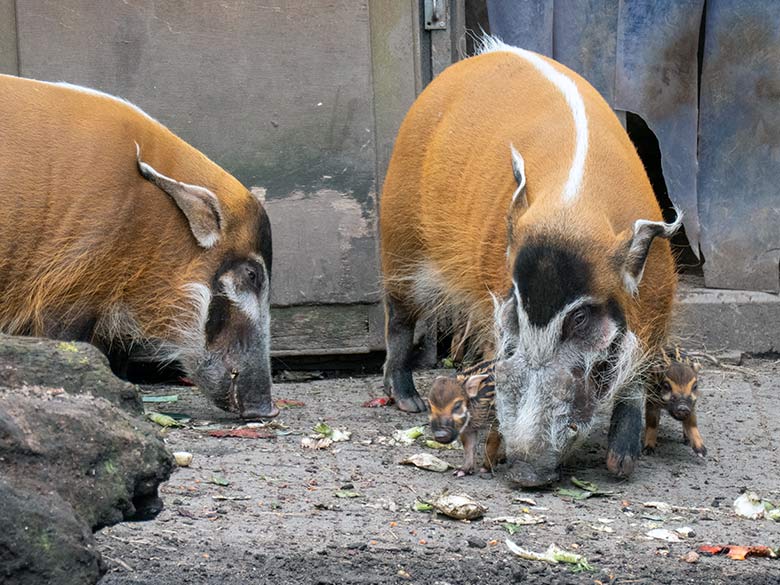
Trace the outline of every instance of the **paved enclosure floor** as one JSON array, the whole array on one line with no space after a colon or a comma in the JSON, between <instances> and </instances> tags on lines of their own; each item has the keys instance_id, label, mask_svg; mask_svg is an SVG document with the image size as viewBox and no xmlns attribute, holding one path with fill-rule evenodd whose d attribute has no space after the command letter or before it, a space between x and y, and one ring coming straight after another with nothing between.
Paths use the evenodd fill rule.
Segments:
<instances>
[{"instance_id":1,"label":"paved enclosure floor","mask_svg":"<svg viewBox=\"0 0 780 585\"><path fill-rule=\"evenodd\" d=\"M179 401L157 409L188 414L196 425L166 432L170 448L194 453L191 467L178 469L161 491L166 508L154 522L126 523L101 531L97 539L111 569L100 585L207 583L212 584L449 583L780 583L780 560L756 558L741 561L703 556L693 565L679 559L702 543L780 545L780 524L767 519L750 520L735 516L731 504L745 487L780 505L780 362L753 359L738 369L705 368L701 378L700 427L710 454L704 462L682 443L680 424L663 416L656 455L643 457L631 481L614 481L604 469L604 433L598 433L566 470L559 487L571 488L570 476L593 482L615 495L574 501L556 495L553 489L529 492L510 489L501 479L472 476L464 479L396 464L403 457L426 450L458 465L463 451L431 451L422 442L408 447L388 444L393 431L425 422L422 415L406 415L392 408L363 409L361 403L382 393L379 377L334 379L275 385L275 398L301 400L306 407L284 410L278 419L292 432L272 439L218 438L207 435L209 429L237 426L238 422L210 406L194 389L175 387L147 388L156 395L179 394ZM527 511L546 516L546 523L520 527L511 538L525 548L542 551L551 543L585 555L595 571L576 573L566 566L523 560L511 555L504 542L509 532L492 517L515 516L530 505L516 498L531 498L537 503ZM415 501L445 490L470 494L489 508L485 519L467 523L412 510ZM318 452L302 448L301 440L320 421L352 431L351 440ZM647 538L645 532L657 528L691 527L693 535L675 544ZM420 372L417 385L425 391L436 371ZM678 508L672 510L643 507L647 501L662 501ZM360 497L338 498L338 492L359 492Z\"/></svg>"}]
</instances>

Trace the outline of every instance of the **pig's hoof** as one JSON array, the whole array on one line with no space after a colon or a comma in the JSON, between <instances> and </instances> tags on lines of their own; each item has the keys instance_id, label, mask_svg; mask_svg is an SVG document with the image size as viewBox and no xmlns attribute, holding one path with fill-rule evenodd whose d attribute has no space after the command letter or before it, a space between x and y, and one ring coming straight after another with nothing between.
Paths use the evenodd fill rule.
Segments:
<instances>
[{"instance_id":1,"label":"pig's hoof","mask_svg":"<svg viewBox=\"0 0 780 585\"><path fill-rule=\"evenodd\" d=\"M643 449L643 453L646 455L653 455L655 452L655 446L646 445Z\"/></svg>"},{"instance_id":2,"label":"pig's hoof","mask_svg":"<svg viewBox=\"0 0 780 585\"><path fill-rule=\"evenodd\" d=\"M632 456L631 454L621 454L609 449L607 457L607 467L611 473L619 477L626 477L632 474L634 470L636 462L636 456Z\"/></svg>"},{"instance_id":3,"label":"pig's hoof","mask_svg":"<svg viewBox=\"0 0 780 585\"><path fill-rule=\"evenodd\" d=\"M419 396L413 396L409 397L395 397L395 402L400 411L411 413L425 412L427 411L427 407L423 399Z\"/></svg>"},{"instance_id":4,"label":"pig's hoof","mask_svg":"<svg viewBox=\"0 0 780 585\"><path fill-rule=\"evenodd\" d=\"M700 457L703 458L707 455L707 450L706 448L703 444L698 447L693 447L694 452Z\"/></svg>"},{"instance_id":5,"label":"pig's hoof","mask_svg":"<svg viewBox=\"0 0 780 585\"><path fill-rule=\"evenodd\" d=\"M461 468L453 472L453 476L457 478L461 478L471 474L471 470Z\"/></svg>"}]
</instances>

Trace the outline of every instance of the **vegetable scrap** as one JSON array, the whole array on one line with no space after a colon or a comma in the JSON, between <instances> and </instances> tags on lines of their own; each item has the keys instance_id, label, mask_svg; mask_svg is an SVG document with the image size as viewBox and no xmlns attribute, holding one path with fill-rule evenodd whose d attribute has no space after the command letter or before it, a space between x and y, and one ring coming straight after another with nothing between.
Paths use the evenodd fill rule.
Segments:
<instances>
[{"instance_id":1,"label":"vegetable scrap","mask_svg":"<svg viewBox=\"0 0 780 585\"><path fill-rule=\"evenodd\" d=\"M372 408L385 407L394 404L394 399L391 397L384 396L380 397L374 398L363 403L361 407L368 408Z\"/></svg>"},{"instance_id":2,"label":"vegetable scrap","mask_svg":"<svg viewBox=\"0 0 780 585\"><path fill-rule=\"evenodd\" d=\"M545 523L547 518L543 515L537 515L529 513L521 513L520 515L514 516L502 516L486 519L487 522L498 522L511 524L519 526L528 525L533 525Z\"/></svg>"},{"instance_id":3,"label":"vegetable scrap","mask_svg":"<svg viewBox=\"0 0 780 585\"><path fill-rule=\"evenodd\" d=\"M462 445L459 440L454 441L448 444L443 444L438 442L434 440L426 440L425 444L428 448L442 450L452 450L463 449Z\"/></svg>"},{"instance_id":4,"label":"vegetable scrap","mask_svg":"<svg viewBox=\"0 0 780 585\"><path fill-rule=\"evenodd\" d=\"M146 395L142 397L142 403L164 403L177 402L179 397L176 395L172 395L150 396Z\"/></svg>"},{"instance_id":5,"label":"vegetable scrap","mask_svg":"<svg viewBox=\"0 0 780 585\"><path fill-rule=\"evenodd\" d=\"M422 500L423 502L431 505L437 512L449 517L460 520L473 520L482 517L487 511L486 507L465 493L457 494L451 494L443 493L434 499L429 501Z\"/></svg>"},{"instance_id":6,"label":"vegetable scrap","mask_svg":"<svg viewBox=\"0 0 780 585\"><path fill-rule=\"evenodd\" d=\"M579 489L563 488L558 488L555 493L558 497L574 500L583 500L592 497L608 497L614 495L614 491L608 491L600 490L598 486L594 483L579 480L575 477L571 477L571 482Z\"/></svg>"},{"instance_id":7,"label":"vegetable scrap","mask_svg":"<svg viewBox=\"0 0 780 585\"><path fill-rule=\"evenodd\" d=\"M305 403L301 401L297 400L285 399L277 399L273 402L277 408L281 410L287 409L300 408L305 407Z\"/></svg>"},{"instance_id":8,"label":"vegetable scrap","mask_svg":"<svg viewBox=\"0 0 780 585\"><path fill-rule=\"evenodd\" d=\"M347 490L339 490L334 493L334 496L338 498L356 498L363 497L361 493L355 491Z\"/></svg>"},{"instance_id":9,"label":"vegetable scrap","mask_svg":"<svg viewBox=\"0 0 780 585\"><path fill-rule=\"evenodd\" d=\"M767 546L760 545L754 546L724 545L703 545L698 547L697 551L702 554L709 556L723 554L727 557L733 560L746 560L747 557L760 557L776 559L780 553L780 549L773 549Z\"/></svg>"},{"instance_id":10,"label":"vegetable scrap","mask_svg":"<svg viewBox=\"0 0 780 585\"><path fill-rule=\"evenodd\" d=\"M253 428L238 428L234 429L220 429L207 431L209 436L220 438L236 438L259 439L263 439L276 438L277 434L269 430Z\"/></svg>"},{"instance_id":11,"label":"vegetable scrap","mask_svg":"<svg viewBox=\"0 0 780 585\"><path fill-rule=\"evenodd\" d=\"M438 472L443 472L453 467L452 465L428 453L418 453L399 461L399 465L412 465L418 468Z\"/></svg>"},{"instance_id":12,"label":"vegetable scrap","mask_svg":"<svg viewBox=\"0 0 780 585\"><path fill-rule=\"evenodd\" d=\"M185 451L178 451L173 453L173 456L176 462L179 467L188 467L191 463L193 458L193 454Z\"/></svg>"},{"instance_id":13,"label":"vegetable scrap","mask_svg":"<svg viewBox=\"0 0 780 585\"><path fill-rule=\"evenodd\" d=\"M211 478L208 482L209 483L220 486L228 486L231 484L228 480L221 476L216 476L216 475Z\"/></svg>"},{"instance_id":14,"label":"vegetable scrap","mask_svg":"<svg viewBox=\"0 0 780 585\"><path fill-rule=\"evenodd\" d=\"M402 445L410 445L414 443L416 439L423 435L424 431L424 426L416 426L408 429L395 430L392 437L395 442Z\"/></svg>"},{"instance_id":15,"label":"vegetable scrap","mask_svg":"<svg viewBox=\"0 0 780 585\"><path fill-rule=\"evenodd\" d=\"M333 440L327 437L316 438L310 437L304 437L301 441L301 445L303 448L315 450L323 450L328 448L333 444Z\"/></svg>"},{"instance_id":16,"label":"vegetable scrap","mask_svg":"<svg viewBox=\"0 0 780 585\"><path fill-rule=\"evenodd\" d=\"M737 515L745 518L752 519L768 518L776 521L780 521L780 509L771 502L763 499L754 492L748 491L741 495L734 501L733 508Z\"/></svg>"},{"instance_id":17,"label":"vegetable scrap","mask_svg":"<svg viewBox=\"0 0 780 585\"><path fill-rule=\"evenodd\" d=\"M694 531L689 527L682 527L673 530L661 528L653 529L645 533L647 537L658 540L662 540L668 542L679 542L683 539L695 536Z\"/></svg>"},{"instance_id":18,"label":"vegetable scrap","mask_svg":"<svg viewBox=\"0 0 780 585\"><path fill-rule=\"evenodd\" d=\"M168 415L162 414L158 412L151 411L146 413L147 418L158 425L166 428L171 427L183 427L184 425L172 417Z\"/></svg>"},{"instance_id":19,"label":"vegetable scrap","mask_svg":"<svg viewBox=\"0 0 780 585\"><path fill-rule=\"evenodd\" d=\"M320 422L312 428L315 434L303 438L301 441L301 447L314 450L323 450L329 448L333 443L340 442L349 441L351 437L352 433L342 428L333 428L324 422Z\"/></svg>"},{"instance_id":20,"label":"vegetable scrap","mask_svg":"<svg viewBox=\"0 0 780 585\"><path fill-rule=\"evenodd\" d=\"M546 551L542 553L528 550L521 547L507 538L505 542L510 551L514 554L524 559L529 560L548 562L552 564L565 563L574 565L573 570L578 572L581 571L593 571L594 569L588 562L585 556L564 550L555 544L550 544Z\"/></svg>"}]
</instances>

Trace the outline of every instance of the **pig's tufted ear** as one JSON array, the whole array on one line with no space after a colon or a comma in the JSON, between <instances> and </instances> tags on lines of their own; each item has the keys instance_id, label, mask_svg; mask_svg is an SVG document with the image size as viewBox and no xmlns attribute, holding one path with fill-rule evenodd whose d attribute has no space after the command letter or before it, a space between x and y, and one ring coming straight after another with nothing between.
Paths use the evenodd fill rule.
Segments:
<instances>
[{"instance_id":1,"label":"pig's tufted ear","mask_svg":"<svg viewBox=\"0 0 780 585\"><path fill-rule=\"evenodd\" d=\"M656 237L668 239L672 237L682 224L682 212L676 208L677 218L671 223L666 223L662 221L638 220L634 223L633 229L622 232L618 237L617 250L614 257L621 273L624 285L627 291L633 295L637 295L651 245Z\"/></svg>"},{"instance_id":2,"label":"pig's tufted ear","mask_svg":"<svg viewBox=\"0 0 780 585\"><path fill-rule=\"evenodd\" d=\"M464 385L467 393L469 397L473 398L478 394L482 384L488 377L489 379L489 374L482 374L480 375L474 375L469 377L466 381Z\"/></svg>"},{"instance_id":3,"label":"pig's tufted ear","mask_svg":"<svg viewBox=\"0 0 780 585\"><path fill-rule=\"evenodd\" d=\"M527 184L525 170L525 163L523 157L516 149L514 145L510 144L510 149L513 173L517 186L512 198L510 215L516 212L525 210L528 206L527 199Z\"/></svg>"},{"instance_id":4,"label":"pig's tufted ear","mask_svg":"<svg viewBox=\"0 0 780 585\"><path fill-rule=\"evenodd\" d=\"M180 182L160 173L140 159L140 147L136 142L137 163L142 176L165 192L170 196L187 219L192 233L199 245L205 249L210 249L218 242L221 234L222 215L219 201L214 193L205 187Z\"/></svg>"}]
</instances>

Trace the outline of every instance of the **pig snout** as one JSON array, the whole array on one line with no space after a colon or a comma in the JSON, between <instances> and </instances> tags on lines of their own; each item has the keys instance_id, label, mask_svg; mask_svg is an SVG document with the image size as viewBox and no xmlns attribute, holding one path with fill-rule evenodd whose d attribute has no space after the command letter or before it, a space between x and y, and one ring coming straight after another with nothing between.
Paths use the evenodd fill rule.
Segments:
<instances>
[{"instance_id":1,"label":"pig snout","mask_svg":"<svg viewBox=\"0 0 780 585\"><path fill-rule=\"evenodd\" d=\"M436 429L433 434L435 440L439 443L445 444L450 443L455 439L455 434L454 430L442 429Z\"/></svg>"},{"instance_id":2,"label":"pig snout","mask_svg":"<svg viewBox=\"0 0 780 585\"><path fill-rule=\"evenodd\" d=\"M513 461L506 472L508 481L518 487L528 488L544 486L559 480L559 472L555 469L538 469L524 461Z\"/></svg>"},{"instance_id":3,"label":"pig snout","mask_svg":"<svg viewBox=\"0 0 780 585\"><path fill-rule=\"evenodd\" d=\"M670 413L675 419L679 421L683 421L687 419L690 415L692 411L691 406L687 404L684 403L680 404L674 405L670 411Z\"/></svg>"},{"instance_id":4,"label":"pig snout","mask_svg":"<svg viewBox=\"0 0 780 585\"><path fill-rule=\"evenodd\" d=\"M272 402L270 387L270 376L265 376L261 373L252 372L255 375L239 374L239 370L233 369L231 376L230 398L232 403L243 420L267 419L276 417L280 411Z\"/></svg>"},{"instance_id":5,"label":"pig snout","mask_svg":"<svg viewBox=\"0 0 780 585\"><path fill-rule=\"evenodd\" d=\"M248 408L243 411L240 416L245 420L266 419L276 417L280 412L278 408L271 404L270 408Z\"/></svg>"}]
</instances>

